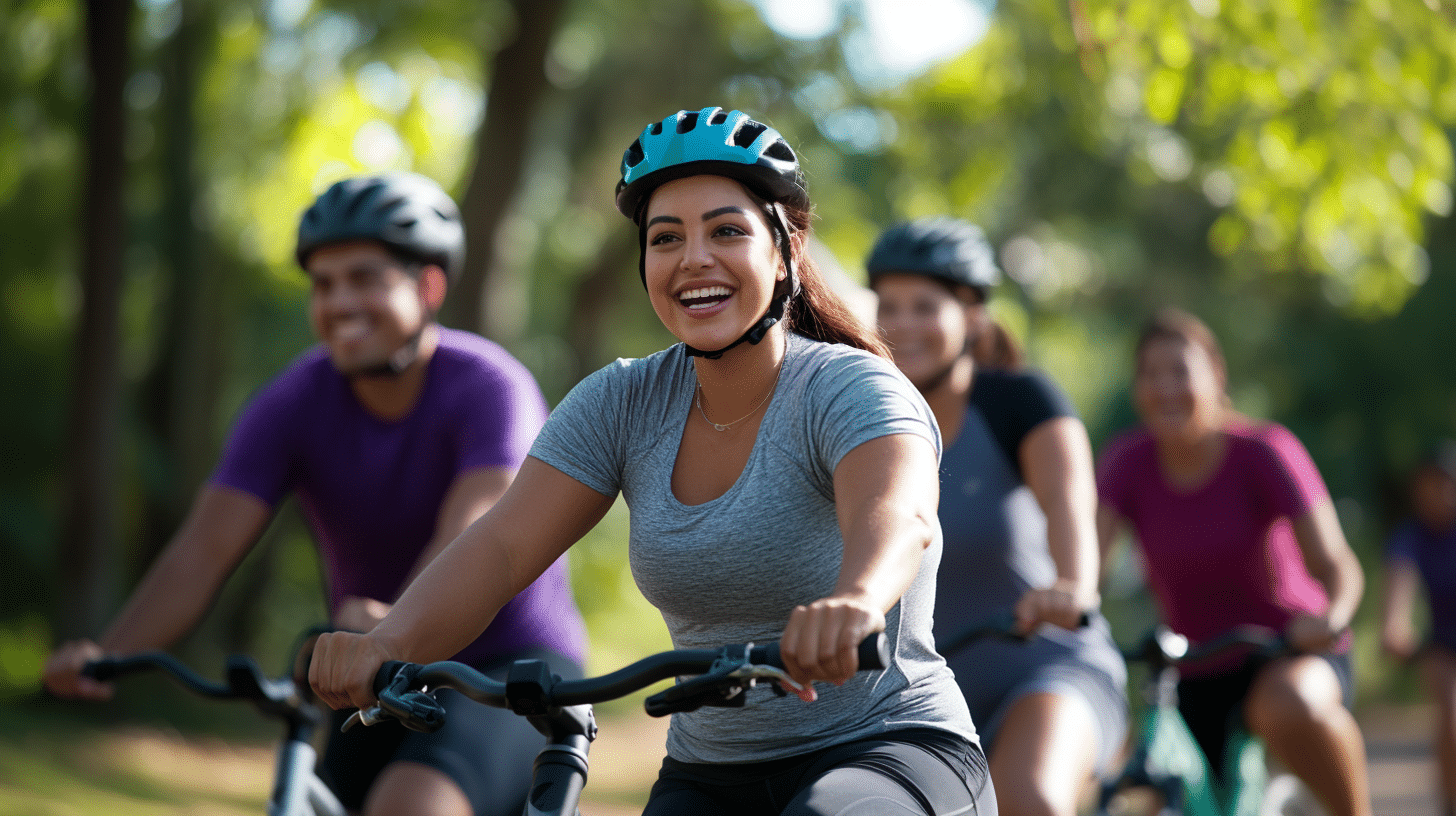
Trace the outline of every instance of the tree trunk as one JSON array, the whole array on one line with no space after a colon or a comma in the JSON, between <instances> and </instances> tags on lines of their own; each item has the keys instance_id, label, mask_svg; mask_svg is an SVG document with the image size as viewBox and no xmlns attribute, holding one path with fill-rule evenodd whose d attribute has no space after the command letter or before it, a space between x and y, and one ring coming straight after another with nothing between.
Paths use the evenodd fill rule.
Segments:
<instances>
[{"instance_id":1,"label":"tree trunk","mask_svg":"<svg viewBox=\"0 0 1456 816\"><path fill-rule=\"evenodd\" d=\"M211 30L210 21L199 18L196 0L180 0L180 21L162 53L161 70L163 78L161 155L164 196L160 217L161 254L168 277L165 300L157 309L162 318L160 350L146 382L143 418L164 462L164 472L148 492L138 560L141 568L150 563L182 520L198 485L207 476L216 455L210 433L223 360L221 345L225 340L219 282L204 258L206 233L199 221L201 210L196 181L195 75L204 32Z\"/></svg>"},{"instance_id":2,"label":"tree trunk","mask_svg":"<svg viewBox=\"0 0 1456 816\"><path fill-rule=\"evenodd\" d=\"M111 610L117 557L118 523L116 492L121 382L119 365L120 317L126 238L124 201L125 137L124 87L129 73L132 0L87 0L85 24L88 74L91 92L82 201L81 309L74 344L73 386L70 411L65 498L57 574L61 584L58 592L57 633L63 637L95 634Z\"/></svg>"},{"instance_id":3,"label":"tree trunk","mask_svg":"<svg viewBox=\"0 0 1456 816\"><path fill-rule=\"evenodd\" d=\"M466 266L442 312L443 322L502 340L524 328L518 312L524 308L523 299L514 295L505 271L496 264L496 234L520 183L529 151L528 140L535 114L549 87L543 64L565 0L513 0L517 28L513 39L490 58L487 68L490 83L483 120L477 133L475 161L462 206L466 227Z\"/></svg>"}]
</instances>

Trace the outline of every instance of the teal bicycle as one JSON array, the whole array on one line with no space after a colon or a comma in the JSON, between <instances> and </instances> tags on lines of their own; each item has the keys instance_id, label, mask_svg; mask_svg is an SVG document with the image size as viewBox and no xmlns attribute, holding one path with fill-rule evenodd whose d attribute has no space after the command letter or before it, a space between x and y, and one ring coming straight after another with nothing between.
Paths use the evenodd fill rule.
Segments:
<instances>
[{"instance_id":1,"label":"teal bicycle","mask_svg":"<svg viewBox=\"0 0 1456 816\"><path fill-rule=\"evenodd\" d=\"M1252 652L1269 658L1293 653L1280 633L1261 627L1240 627L1190 650L1188 639L1159 625L1123 656L1130 664L1141 663L1149 669L1145 688L1146 706L1136 743L1121 771L1101 784L1096 814L1110 816L1143 811L1137 806L1151 803L1157 816L1326 816L1324 812L1300 780L1278 766L1266 753L1263 742L1241 727L1231 729L1221 784L1178 710L1177 689L1180 665L1195 663L1235 651Z\"/></svg>"}]
</instances>

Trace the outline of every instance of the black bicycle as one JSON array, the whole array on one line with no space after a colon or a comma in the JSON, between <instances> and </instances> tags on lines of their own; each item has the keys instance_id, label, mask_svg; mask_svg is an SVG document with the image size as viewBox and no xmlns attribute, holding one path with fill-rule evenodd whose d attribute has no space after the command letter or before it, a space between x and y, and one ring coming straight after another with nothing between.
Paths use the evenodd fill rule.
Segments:
<instances>
[{"instance_id":1,"label":"black bicycle","mask_svg":"<svg viewBox=\"0 0 1456 816\"><path fill-rule=\"evenodd\" d=\"M203 697L221 700L241 700L251 702L264 716L284 723L284 734L278 746L274 783L267 808L268 816L345 816L346 811L335 795L315 773L317 754L312 743L318 727L329 721L327 710L313 701L311 695L288 675L270 679L249 655L233 655L227 658L223 682L219 683L206 679L172 656L161 652L149 652L126 657L106 658L88 663L81 672L101 682L150 671L160 671L170 676L185 688Z\"/></svg>"},{"instance_id":2,"label":"black bicycle","mask_svg":"<svg viewBox=\"0 0 1456 816\"><path fill-rule=\"evenodd\" d=\"M391 661L381 666L373 684L378 704L352 714L343 728L395 719L413 730L429 732L443 726L446 713L431 691L448 687L479 703L509 710L527 718L548 740L534 763L532 784L524 812L528 816L574 816L587 779L589 746L598 733L591 704L620 698L665 679L689 677L643 701L647 714L658 717L705 707L744 707L749 689L764 681L779 695L787 694L781 686L794 683L784 671L777 643L728 645L718 649L672 650L655 654L601 677L567 681L553 674L547 664L538 660L519 660L510 666L504 682L495 680L464 664L448 660L424 665ZM867 637L858 650L860 670L882 670L889 662L888 643L882 633Z\"/></svg>"}]
</instances>

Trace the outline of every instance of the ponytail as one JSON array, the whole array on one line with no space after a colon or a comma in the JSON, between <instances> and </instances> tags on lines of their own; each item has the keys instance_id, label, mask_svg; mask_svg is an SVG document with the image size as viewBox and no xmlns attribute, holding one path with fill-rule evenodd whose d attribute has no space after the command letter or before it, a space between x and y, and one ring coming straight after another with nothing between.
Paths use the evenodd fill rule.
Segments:
<instances>
[{"instance_id":1,"label":"ponytail","mask_svg":"<svg viewBox=\"0 0 1456 816\"><path fill-rule=\"evenodd\" d=\"M807 251L807 241L811 215L807 208L798 208L782 203L791 231L791 255L801 291L789 301L785 322L789 329L819 342L843 344L866 351L887 360L892 359L888 348L876 332L862 323L831 289Z\"/></svg>"}]
</instances>

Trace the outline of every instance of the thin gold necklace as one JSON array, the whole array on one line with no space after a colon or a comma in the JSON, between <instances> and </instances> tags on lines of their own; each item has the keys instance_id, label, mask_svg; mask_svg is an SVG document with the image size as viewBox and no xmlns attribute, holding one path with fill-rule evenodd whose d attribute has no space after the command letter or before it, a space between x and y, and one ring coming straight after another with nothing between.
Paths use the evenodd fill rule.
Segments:
<instances>
[{"instance_id":1,"label":"thin gold necklace","mask_svg":"<svg viewBox=\"0 0 1456 816\"><path fill-rule=\"evenodd\" d=\"M697 385L696 402L700 414L717 432L723 432L742 422L750 417L764 405L771 394L776 390L776 386L783 367L783 359L781 359L776 372L775 379L758 403L745 415L734 421L724 424L714 422L706 415L703 404L703 391L700 381Z\"/></svg>"}]
</instances>

